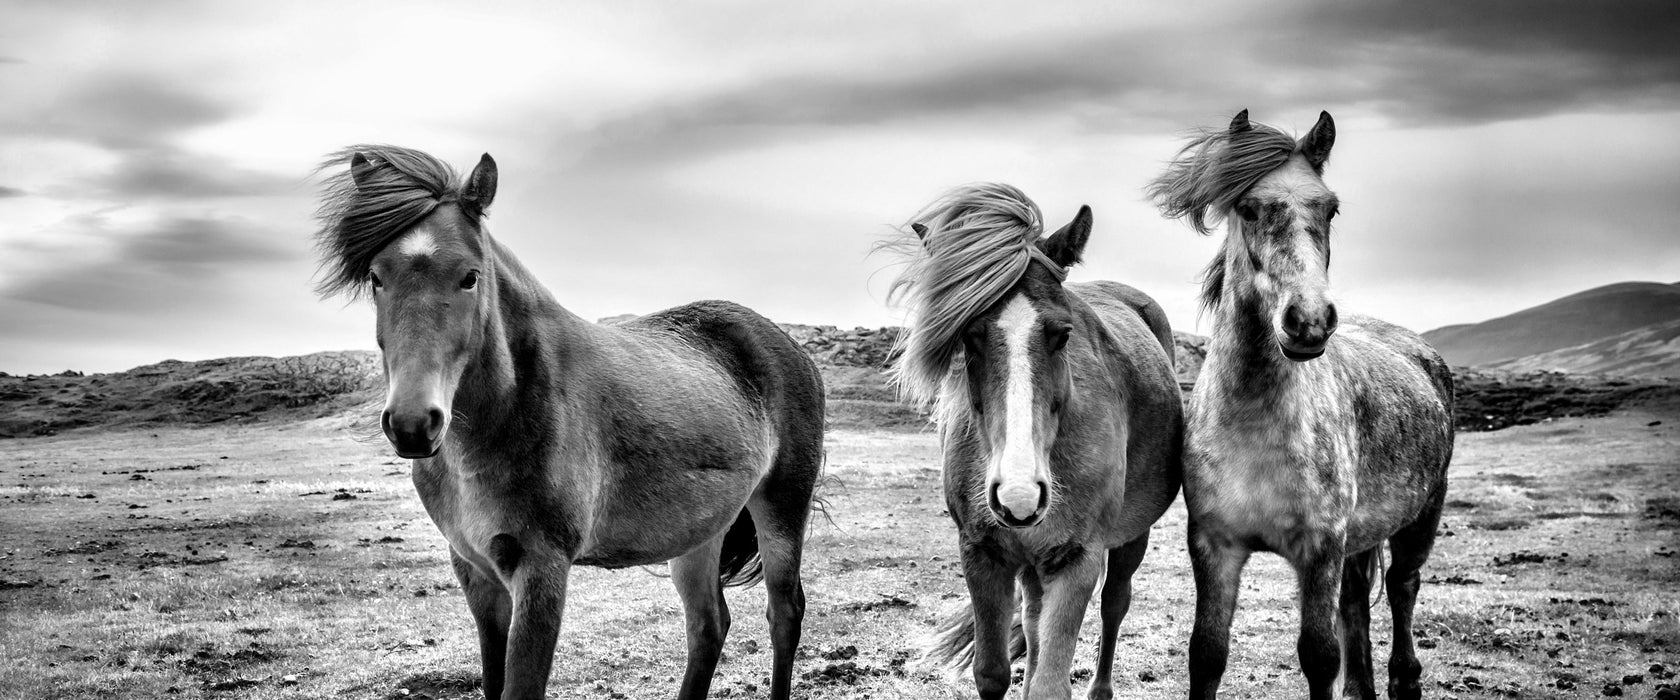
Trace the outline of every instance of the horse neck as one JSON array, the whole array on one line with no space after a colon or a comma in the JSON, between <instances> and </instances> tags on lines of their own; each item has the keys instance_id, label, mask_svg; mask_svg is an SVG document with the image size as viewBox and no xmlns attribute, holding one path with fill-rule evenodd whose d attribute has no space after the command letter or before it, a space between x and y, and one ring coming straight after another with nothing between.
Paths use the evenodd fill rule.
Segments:
<instances>
[{"instance_id":1,"label":"horse neck","mask_svg":"<svg viewBox=\"0 0 1680 700\"><path fill-rule=\"evenodd\" d=\"M505 247L493 240L491 253L496 276L496 292L484 316L478 353L469 361L458 386L455 408L470 419L472 436L485 439L516 438L520 436L492 434L495 426L509 426L565 400L570 393L552 391L569 359L578 356L588 342L593 325L565 309Z\"/></svg>"}]
</instances>

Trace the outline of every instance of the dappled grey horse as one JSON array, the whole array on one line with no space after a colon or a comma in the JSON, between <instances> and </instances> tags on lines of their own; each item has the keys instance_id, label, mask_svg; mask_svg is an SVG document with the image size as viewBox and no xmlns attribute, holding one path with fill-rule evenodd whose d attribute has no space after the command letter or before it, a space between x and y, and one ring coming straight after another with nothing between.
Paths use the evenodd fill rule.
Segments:
<instances>
[{"instance_id":1,"label":"dappled grey horse","mask_svg":"<svg viewBox=\"0 0 1680 700\"><path fill-rule=\"evenodd\" d=\"M1044 239L1039 208L1014 186L982 184L957 189L922 213L910 232L887 244L909 263L894 288L908 297L913 313L894 372L907 395L933 410L942 438L946 506L959 531L961 558L972 606L946 619L928 658L955 667L971 662L981 698L1003 698L1010 688L1012 658L1026 657L1025 694L1027 698L1067 698L1073 654L1088 601L1102 583L1100 661L1089 690L1090 698L1111 698L1113 657L1119 626L1131 602L1131 578L1147 552L1149 530L1179 492L1183 424L1180 393L1173 369L1171 331L1160 307L1142 292L1114 282L1063 284L1067 269L1079 261L1093 226L1090 208L1082 208L1071 223ZM1012 612L1019 601L1019 626L1012 646Z\"/></svg>"},{"instance_id":2,"label":"dappled grey horse","mask_svg":"<svg viewBox=\"0 0 1680 700\"><path fill-rule=\"evenodd\" d=\"M1446 474L1453 447L1452 378L1440 356L1411 331L1369 318L1340 313L1327 296L1331 222L1339 202L1321 176L1336 135L1328 112L1300 142L1274 128L1250 122L1245 109L1224 129L1203 130L1151 186L1150 194L1167 217L1182 217L1203 234L1222 220L1228 224L1223 248L1204 273L1202 300L1215 316L1214 333L1192 399L1185 460L1185 496L1189 511L1189 545L1197 587L1197 607L1189 658L1191 698L1214 698L1226 665L1231 624L1242 569L1252 551L1275 551L1291 564L1299 580L1301 615L1298 655L1313 698L1330 698L1340 685L1353 697L1376 697L1370 656L1368 598L1386 539L1393 557L1387 579L1394 629L1387 690L1393 698L1419 698L1421 667L1413 648L1412 619L1422 568L1431 550L1447 487Z\"/></svg>"},{"instance_id":3,"label":"dappled grey horse","mask_svg":"<svg viewBox=\"0 0 1680 700\"><path fill-rule=\"evenodd\" d=\"M699 302L609 327L584 321L560 306L483 224L497 187L497 167L487 154L463 182L445 163L419 151L387 146L356 146L331 156L321 212L322 293L371 294L389 390L381 423L399 456L414 459L413 480L423 504L445 537L479 634L486 698L543 698L565 603L569 569L576 564L616 568L671 561L671 574L687 613L688 659L679 698L705 698L731 622L722 587L765 579L773 657L770 697L786 699L805 606L800 571L802 541L822 460L824 391L814 363L778 326L745 308L724 302Z\"/></svg>"}]
</instances>

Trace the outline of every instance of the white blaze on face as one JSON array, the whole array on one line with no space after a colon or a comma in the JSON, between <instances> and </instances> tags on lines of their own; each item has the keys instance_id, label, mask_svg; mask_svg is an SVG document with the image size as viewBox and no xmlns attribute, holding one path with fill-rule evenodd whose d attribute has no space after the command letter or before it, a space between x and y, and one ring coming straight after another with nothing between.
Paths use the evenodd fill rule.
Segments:
<instances>
[{"instance_id":1,"label":"white blaze on face","mask_svg":"<svg viewBox=\"0 0 1680 700\"><path fill-rule=\"evenodd\" d=\"M417 228L406 235L399 243L399 252L406 256L416 256L429 255L435 252L437 247L434 237L429 230Z\"/></svg>"},{"instance_id":2,"label":"white blaze on face","mask_svg":"<svg viewBox=\"0 0 1680 700\"><path fill-rule=\"evenodd\" d=\"M1024 295L1016 295L1004 308L997 321L1005 342L1005 431L1003 448L997 452L992 465L992 477L998 484L997 495L999 503L1014 517L1024 519L1034 515L1040 503L1040 475L1045 472L1046 455L1040 448L1035 429L1036 420L1034 375L1030 351L1031 340L1037 333L1038 313Z\"/></svg>"}]
</instances>

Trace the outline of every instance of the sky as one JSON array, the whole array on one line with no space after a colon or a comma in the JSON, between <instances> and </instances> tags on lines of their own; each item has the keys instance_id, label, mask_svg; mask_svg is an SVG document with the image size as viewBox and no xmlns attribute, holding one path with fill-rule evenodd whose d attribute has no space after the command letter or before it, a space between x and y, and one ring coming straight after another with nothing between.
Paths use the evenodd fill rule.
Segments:
<instances>
[{"instance_id":1,"label":"sky","mask_svg":"<svg viewBox=\"0 0 1680 700\"><path fill-rule=\"evenodd\" d=\"M884 303L891 261L869 255L870 246L951 187L982 180L1013 183L1039 202L1052 229L1089 203L1096 228L1074 280L1118 279L1154 295L1179 330L1210 332L1195 303L1197 275L1219 242L1159 216L1142 193L1194 126L1223 126L1237 110L1299 135L1328 109L1339 127L1325 180L1343 201L1333 238L1332 292L1341 307L1421 330L1498 316L1590 287L1627 280L1680 282L1680 6L1666 0L1357 3L875 2L362 2L306 3L0 1L0 372L117 371L162 360L374 348L371 307L314 295L315 163L350 143L391 143L425 150L467 171L487 151L501 166L489 229L535 271L563 306L588 319L652 311L703 298L734 299L780 322L873 327L901 322L904 312Z\"/></svg>"}]
</instances>

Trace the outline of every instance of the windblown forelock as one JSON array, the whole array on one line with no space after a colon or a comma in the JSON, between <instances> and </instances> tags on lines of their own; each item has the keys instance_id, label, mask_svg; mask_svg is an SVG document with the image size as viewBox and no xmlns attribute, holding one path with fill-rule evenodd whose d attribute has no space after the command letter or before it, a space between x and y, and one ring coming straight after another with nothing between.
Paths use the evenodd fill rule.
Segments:
<instances>
[{"instance_id":1,"label":"windblown forelock","mask_svg":"<svg viewBox=\"0 0 1680 700\"><path fill-rule=\"evenodd\" d=\"M1145 192L1165 217L1184 219L1198 233L1210 234L1243 195L1269 173L1286 164L1298 148L1296 140L1275 127L1249 121L1249 129L1234 133L1229 129L1199 128L1161 175L1149 184ZM1218 306L1224 281L1227 252L1223 247L1203 271L1201 301L1204 309L1212 309ZM1241 239L1240 227L1234 221L1227 236Z\"/></svg>"},{"instance_id":2,"label":"windblown forelock","mask_svg":"<svg viewBox=\"0 0 1680 700\"><path fill-rule=\"evenodd\" d=\"M1199 129L1161 175L1154 179L1146 189L1147 195L1166 217L1185 219L1198 233L1209 234L1242 195L1267 174L1285 164L1296 151L1296 140L1275 127L1251 122L1249 129L1234 133L1227 129Z\"/></svg>"},{"instance_id":3,"label":"windblown forelock","mask_svg":"<svg viewBox=\"0 0 1680 700\"><path fill-rule=\"evenodd\" d=\"M963 373L955 366L962 353L961 336L966 325L996 302L1019 281L1031 263L1042 231L1042 217L1036 204L1015 187L994 182L959 187L924 209L913 221L926 227L925 239L919 239L908 227L878 246L898 253L908 265L890 286L889 301L903 301L911 309L906 331L898 340L898 359L891 372L895 385L920 408L935 406L935 422L946 423L951 410L967 404Z\"/></svg>"},{"instance_id":4,"label":"windblown forelock","mask_svg":"<svg viewBox=\"0 0 1680 700\"><path fill-rule=\"evenodd\" d=\"M368 272L375 256L404 232L434 211L441 203L457 198L462 182L450 165L417 150L385 145L355 145L333 153L319 167L316 172L335 171L324 180L317 216L320 226L314 237L321 260L317 292L325 297L344 292L355 298L365 290ZM349 163L359 153L373 165L358 185Z\"/></svg>"}]
</instances>

